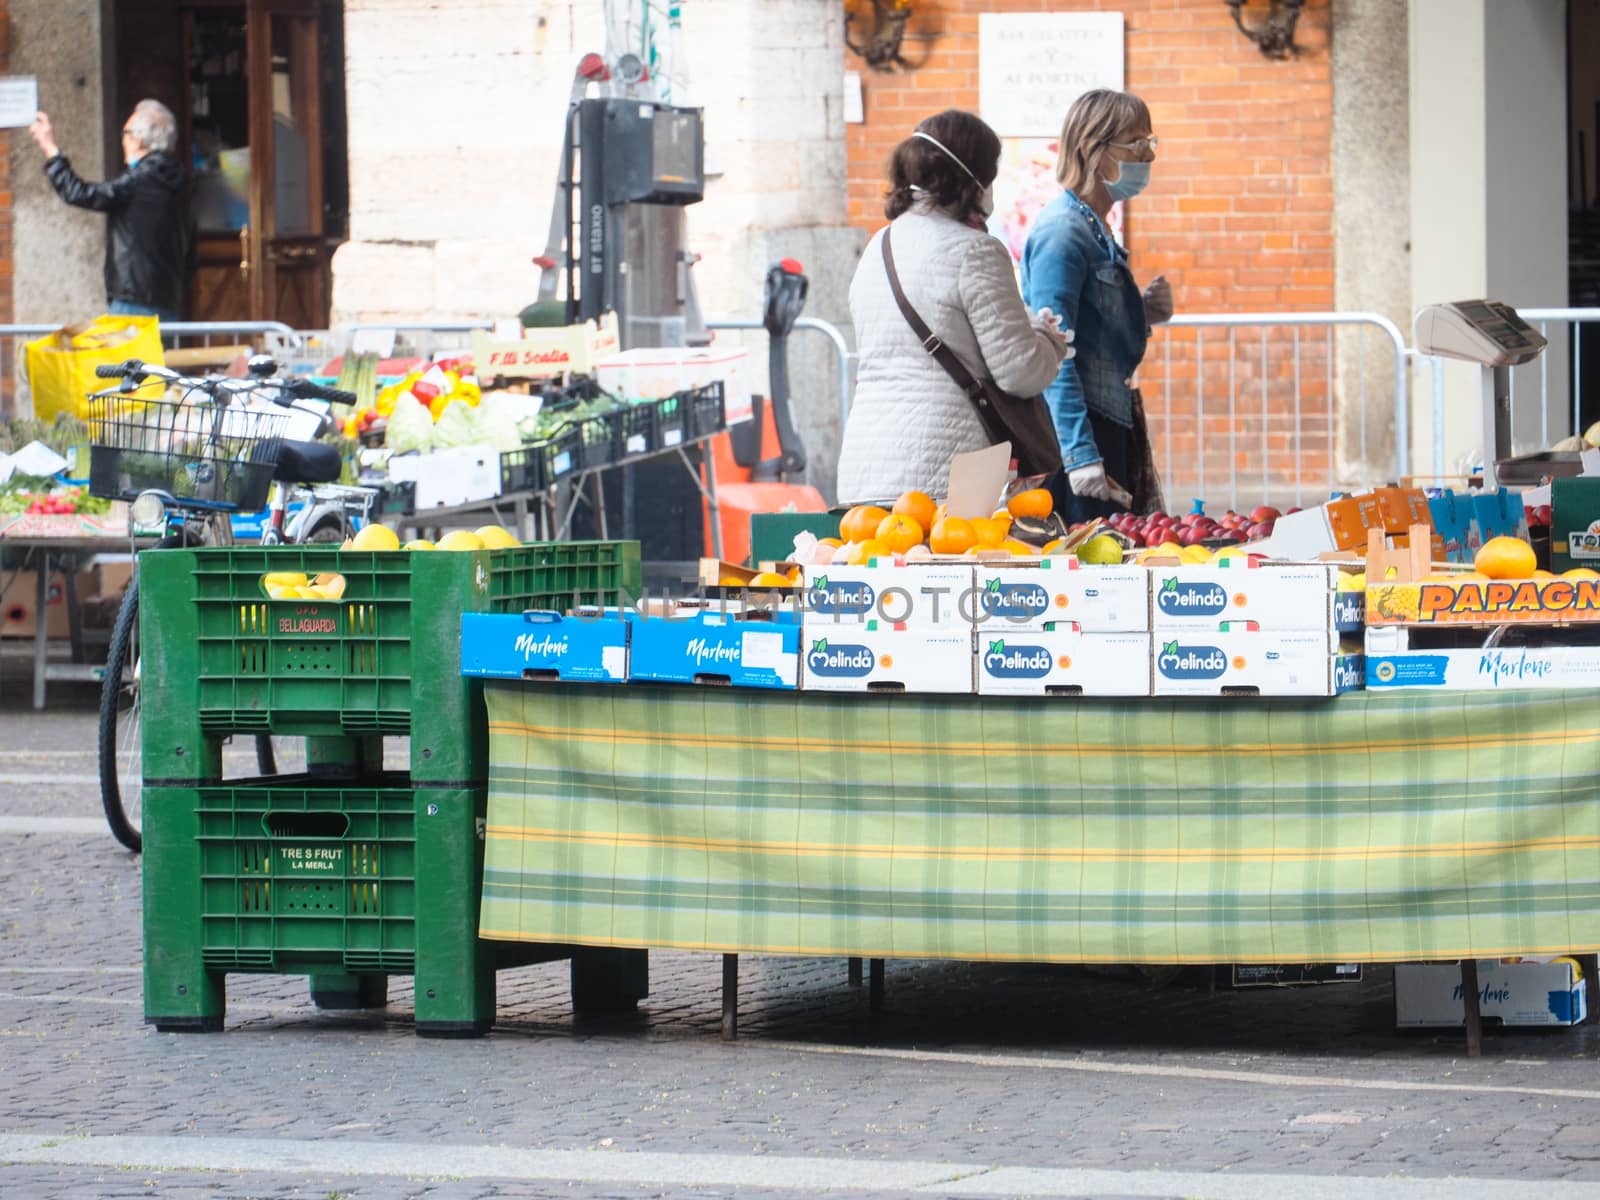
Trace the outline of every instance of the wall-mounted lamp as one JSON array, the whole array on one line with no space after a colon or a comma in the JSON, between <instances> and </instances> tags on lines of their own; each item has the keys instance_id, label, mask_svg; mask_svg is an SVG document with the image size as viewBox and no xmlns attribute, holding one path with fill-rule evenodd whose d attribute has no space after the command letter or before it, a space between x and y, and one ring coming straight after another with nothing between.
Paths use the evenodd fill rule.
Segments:
<instances>
[{"instance_id":1,"label":"wall-mounted lamp","mask_svg":"<svg viewBox=\"0 0 1600 1200\"><path fill-rule=\"evenodd\" d=\"M1245 25L1240 11L1247 0L1225 0L1241 33L1257 44L1262 53L1269 58L1285 59L1293 56L1299 52L1293 41L1295 25L1306 0L1270 0L1270 7L1264 25L1251 29Z\"/></svg>"},{"instance_id":2,"label":"wall-mounted lamp","mask_svg":"<svg viewBox=\"0 0 1600 1200\"><path fill-rule=\"evenodd\" d=\"M912 68L922 64L912 64L900 54L907 22L913 14L912 0L847 0L845 16L845 41L847 48L862 58L874 70L891 71L898 67ZM852 24L860 31L860 42L850 39Z\"/></svg>"}]
</instances>

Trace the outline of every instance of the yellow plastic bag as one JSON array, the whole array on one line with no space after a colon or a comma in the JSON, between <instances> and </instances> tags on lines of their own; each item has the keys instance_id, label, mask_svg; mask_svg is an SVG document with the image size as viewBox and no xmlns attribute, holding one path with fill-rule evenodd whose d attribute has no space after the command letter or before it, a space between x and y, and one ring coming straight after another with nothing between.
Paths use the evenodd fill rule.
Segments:
<instances>
[{"instance_id":1,"label":"yellow plastic bag","mask_svg":"<svg viewBox=\"0 0 1600 1200\"><path fill-rule=\"evenodd\" d=\"M81 418L86 394L113 385L114 381L96 378L95 367L104 364L118 364L131 358L164 366L158 317L137 315L104 315L86 324L65 327L25 345L25 362L36 420L52 421L60 412Z\"/></svg>"}]
</instances>

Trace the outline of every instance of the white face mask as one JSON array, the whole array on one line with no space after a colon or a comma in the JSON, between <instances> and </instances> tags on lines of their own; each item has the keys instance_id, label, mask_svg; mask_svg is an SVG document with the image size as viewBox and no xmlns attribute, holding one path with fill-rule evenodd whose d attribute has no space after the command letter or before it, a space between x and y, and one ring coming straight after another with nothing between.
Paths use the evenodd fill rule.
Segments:
<instances>
[{"instance_id":1,"label":"white face mask","mask_svg":"<svg viewBox=\"0 0 1600 1200\"><path fill-rule=\"evenodd\" d=\"M984 185L964 162L934 137L918 129L912 136L925 140L940 150L978 185L981 190L978 206L980 213L987 219L994 212L993 184Z\"/></svg>"}]
</instances>

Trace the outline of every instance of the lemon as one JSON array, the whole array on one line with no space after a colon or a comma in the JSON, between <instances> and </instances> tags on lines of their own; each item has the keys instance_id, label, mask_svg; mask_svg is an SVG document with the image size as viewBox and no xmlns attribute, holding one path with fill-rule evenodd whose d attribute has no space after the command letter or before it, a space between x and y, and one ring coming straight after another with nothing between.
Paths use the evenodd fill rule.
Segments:
<instances>
[{"instance_id":1,"label":"lemon","mask_svg":"<svg viewBox=\"0 0 1600 1200\"><path fill-rule=\"evenodd\" d=\"M315 589L316 594L324 598L336 600L343 597L346 587L346 579L342 574L334 573L324 573L317 576L311 587Z\"/></svg>"},{"instance_id":2,"label":"lemon","mask_svg":"<svg viewBox=\"0 0 1600 1200\"><path fill-rule=\"evenodd\" d=\"M1179 558L1186 564L1201 565L1212 563L1212 556L1210 550L1206 547L1197 544L1183 547L1180 552Z\"/></svg>"},{"instance_id":3,"label":"lemon","mask_svg":"<svg viewBox=\"0 0 1600 1200\"><path fill-rule=\"evenodd\" d=\"M400 549L399 539L393 530L379 524L369 524L361 529L350 542L350 549L361 551L391 551Z\"/></svg>"},{"instance_id":4,"label":"lemon","mask_svg":"<svg viewBox=\"0 0 1600 1200\"><path fill-rule=\"evenodd\" d=\"M1091 538L1077 549L1077 556L1082 563L1101 565L1117 565L1123 562L1123 549L1120 542L1111 536L1102 534Z\"/></svg>"},{"instance_id":5,"label":"lemon","mask_svg":"<svg viewBox=\"0 0 1600 1200\"><path fill-rule=\"evenodd\" d=\"M474 531L487 549L494 549L516 547L521 544L517 538L502 526L496 525L485 525Z\"/></svg>"},{"instance_id":6,"label":"lemon","mask_svg":"<svg viewBox=\"0 0 1600 1200\"><path fill-rule=\"evenodd\" d=\"M402 548L407 551L430 551L436 549L435 543L426 539L415 539L404 544Z\"/></svg>"},{"instance_id":7,"label":"lemon","mask_svg":"<svg viewBox=\"0 0 1600 1200\"><path fill-rule=\"evenodd\" d=\"M302 572L269 572L263 576L262 584L269 592L276 587L297 587L306 585L309 581L307 575Z\"/></svg>"},{"instance_id":8,"label":"lemon","mask_svg":"<svg viewBox=\"0 0 1600 1200\"><path fill-rule=\"evenodd\" d=\"M465 530L454 530L444 536L437 544L436 549L443 551L457 551L480 550L485 548L484 542L476 533Z\"/></svg>"}]
</instances>

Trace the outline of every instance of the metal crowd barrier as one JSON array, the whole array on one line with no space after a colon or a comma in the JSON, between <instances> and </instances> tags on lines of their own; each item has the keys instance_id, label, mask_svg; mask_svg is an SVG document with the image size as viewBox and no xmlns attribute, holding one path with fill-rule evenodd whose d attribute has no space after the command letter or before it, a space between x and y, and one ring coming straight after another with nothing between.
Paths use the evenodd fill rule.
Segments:
<instances>
[{"instance_id":1,"label":"metal crowd barrier","mask_svg":"<svg viewBox=\"0 0 1600 1200\"><path fill-rule=\"evenodd\" d=\"M1203 497L1214 505L1267 502L1317 503L1336 488L1369 486L1407 473L1409 425L1407 351L1403 334L1389 318L1375 312L1306 312L1294 313L1180 314L1157 330L1137 375L1169 509L1180 507L1189 496ZM1368 362L1369 341L1390 360ZM1386 447L1393 440L1392 477ZM1376 390L1380 367L1383 390Z\"/></svg>"}]
</instances>

